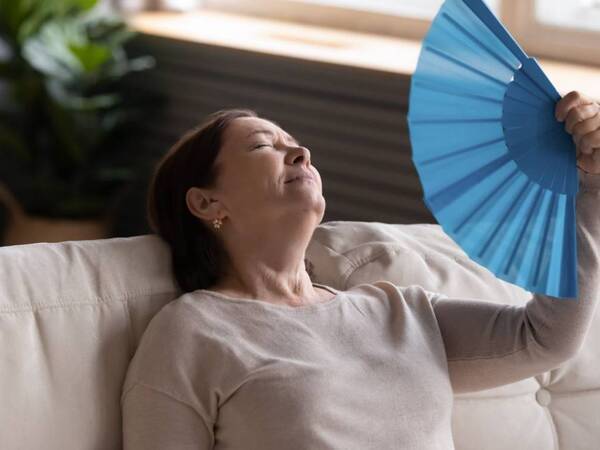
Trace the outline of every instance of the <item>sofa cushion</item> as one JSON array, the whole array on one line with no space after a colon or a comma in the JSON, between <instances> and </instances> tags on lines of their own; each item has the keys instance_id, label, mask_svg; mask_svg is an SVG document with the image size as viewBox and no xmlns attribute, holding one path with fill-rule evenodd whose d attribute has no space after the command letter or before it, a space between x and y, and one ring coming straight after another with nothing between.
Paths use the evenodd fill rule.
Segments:
<instances>
[{"instance_id":1,"label":"sofa cushion","mask_svg":"<svg viewBox=\"0 0 600 450\"><path fill-rule=\"evenodd\" d=\"M139 237L10 246L0 248L0 372L0 448L12 449L118 449L121 445L120 393L127 367L147 323L161 307L179 295L170 274L169 250L157 236L146 235Z\"/></svg>"},{"instance_id":2,"label":"sofa cushion","mask_svg":"<svg viewBox=\"0 0 600 450\"><path fill-rule=\"evenodd\" d=\"M315 231L306 253L313 266L314 277L317 281L343 290L357 284L384 279L402 286L417 284L431 291L459 297L471 297L512 304L524 304L531 294L520 287L501 280L486 268L471 260L465 252L436 224L417 224L405 225L374 222L332 221L320 224Z\"/></svg>"}]
</instances>

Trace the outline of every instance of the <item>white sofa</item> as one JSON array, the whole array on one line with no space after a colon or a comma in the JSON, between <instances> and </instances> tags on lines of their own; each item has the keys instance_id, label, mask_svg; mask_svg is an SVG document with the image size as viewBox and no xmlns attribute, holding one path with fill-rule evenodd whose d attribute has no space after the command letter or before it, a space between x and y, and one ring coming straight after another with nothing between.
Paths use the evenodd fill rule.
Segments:
<instances>
[{"instance_id":1,"label":"white sofa","mask_svg":"<svg viewBox=\"0 0 600 450\"><path fill-rule=\"evenodd\" d=\"M108 450L121 448L120 393L127 366L148 323L163 306L180 295L171 276L169 248L154 234L133 237L0 247L0 449L5 450ZM566 364L548 373L490 390L456 396L453 418L454 437L457 450L591 450L600 448L600 327L600 322L590 330L583 350ZM403 225L368 222L335 221L320 224L313 236L306 255L314 266L314 280L343 290L355 285L385 279L399 285L419 284L428 290L455 296L522 305L530 298L529 292L501 280L474 262L435 224Z\"/></svg>"}]
</instances>

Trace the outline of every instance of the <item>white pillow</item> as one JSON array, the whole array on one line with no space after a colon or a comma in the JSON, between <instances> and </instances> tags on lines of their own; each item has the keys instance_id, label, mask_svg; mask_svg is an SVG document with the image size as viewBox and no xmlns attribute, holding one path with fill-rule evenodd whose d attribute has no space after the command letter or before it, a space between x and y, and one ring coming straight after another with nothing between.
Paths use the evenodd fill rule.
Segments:
<instances>
[{"instance_id":1,"label":"white pillow","mask_svg":"<svg viewBox=\"0 0 600 450\"><path fill-rule=\"evenodd\" d=\"M368 283L384 279L401 286L417 284L429 291L442 293L452 297L474 298L511 304L524 304L531 296L530 292L498 278L491 272L471 259L437 224L389 224L377 222L342 221L323 222L316 228L306 253L306 258L312 263L315 282L326 284L342 290L361 283Z\"/></svg>"}]
</instances>

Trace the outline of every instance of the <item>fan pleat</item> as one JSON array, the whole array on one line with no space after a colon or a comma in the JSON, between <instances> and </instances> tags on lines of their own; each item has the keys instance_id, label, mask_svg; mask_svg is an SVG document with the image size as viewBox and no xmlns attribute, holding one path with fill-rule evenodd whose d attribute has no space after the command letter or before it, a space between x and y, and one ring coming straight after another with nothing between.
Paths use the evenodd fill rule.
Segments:
<instances>
[{"instance_id":1,"label":"fan pleat","mask_svg":"<svg viewBox=\"0 0 600 450\"><path fill-rule=\"evenodd\" d=\"M506 178L497 178L493 180L486 180L497 195L489 205L494 205L493 211L498 215L494 217L488 217L488 221L494 226L489 235L485 234L479 242L474 241L471 245L471 255L479 262L497 270L504 261L507 255L507 237L513 236L518 227L518 223L515 219L529 188L528 184L513 163L506 168L510 171ZM461 237L464 238L468 237L464 231Z\"/></svg>"},{"instance_id":2,"label":"fan pleat","mask_svg":"<svg viewBox=\"0 0 600 450\"><path fill-rule=\"evenodd\" d=\"M523 108L530 108L533 113L539 111L540 101L536 98L517 98L512 96L508 90L504 98L504 111L508 113L512 114L512 112L521 110ZM509 111L509 107L513 109L512 111Z\"/></svg>"},{"instance_id":3,"label":"fan pleat","mask_svg":"<svg viewBox=\"0 0 600 450\"><path fill-rule=\"evenodd\" d=\"M452 25L461 33L469 39L480 48L484 50L487 54L491 56L502 65L509 70L511 74L517 69L519 68L520 64L515 67L513 64L493 50L455 20L447 13L442 13L441 17L446 20Z\"/></svg>"},{"instance_id":4,"label":"fan pleat","mask_svg":"<svg viewBox=\"0 0 600 450\"><path fill-rule=\"evenodd\" d=\"M510 255L501 271L504 275L513 275L512 272L515 268L523 266L530 268L531 265L526 266L527 255L531 253L532 245L534 238L532 231L535 214L538 210L539 204L542 197L542 190L536 184L527 184L527 196L524 203L519 206L519 217L524 220L512 247ZM516 282L524 283L527 281L523 277L523 271L518 271L514 274Z\"/></svg>"},{"instance_id":5,"label":"fan pleat","mask_svg":"<svg viewBox=\"0 0 600 450\"><path fill-rule=\"evenodd\" d=\"M477 128L477 133L473 132L472 125L463 123L453 124L434 124L420 125L411 123L410 130L411 140L419 142L419 152L413 152L413 161L418 171L421 160L434 162L437 158L441 158L450 153L455 152L459 155L463 151L476 150L481 147L493 147L494 143L503 142L503 131L500 123L496 122L480 123ZM506 146L502 143L502 149L506 152Z\"/></svg>"},{"instance_id":6,"label":"fan pleat","mask_svg":"<svg viewBox=\"0 0 600 450\"><path fill-rule=\"evenodd\" d=\"M509 86L507 91L512 99L519 99L522 101L541 108L548 105L549 100L538 91L534 91L526 88L527 87L515 82Z\"/></svg>"},{"instance_id":7,"label":"fan pleat","mask_svg":"<svg viewBox=\"0 0 600 450\"><path fill-rule=\"evenodd\" d=\"M513 82L517 88L517 86L523 91L521 95L514 95L518 98L534 97L541 101L543 104L554 103L554 101L550 95L540 86L528 76L528 75L521 71L517 71L514 76Z\"/></svg>"},{"instance_id":8,"label":"fan pleat","mask_svg":"<svg viewBox=\"0 0 600 450\"><path fill-rule=\"evenodd\" d=\"M486 146L484 151L479 151L480 156L476 158L472 155L475 150L467 152L460 152L452 157L441 159L432 164L428 167L423 167L419 168L420 176L427 182L422 184L424 184L425 196L431 199L431 202L436 202L436 196L441 195L449 189L449 186L454 186L466 177L473 171L479 170L490 162L506 155L506 151L504 143L496 141L496 143L490 143ZM448 199L446 199L440 202L443 208Z\"/></svg>"},{"instance_id":9,"label":"fan pleat","mask_svg":"<svg viewBox=\"0 0 600 450\"><path fill-rule=\"evenodd\" d=\"M540 286L540 277L547 278L547 271L543 268L548 266L549 258L549 254L552 249L552 241L548 239L552 236L551 228L554 226L554 217L556 213L557 203L554 193L546 191L546 195L550 200L550 207L548 208L544 218L544 229L538 244L537 254L534 260L536 262L533 280L532 282L533 286Z\"/></svg>"},{"instance_id":10,"label":"fan pleat","mask_svg":"<svg viewBox=\"0 0 600 450\"><path fill-rule=\"evenodd\" d=\"M482 148L496 144L504 141L504 136L496 139L486 142L455 150L448 152L441 156L439 156L425 160L421 160L419 161L422 166L425 166L430 164L448 159L456 156L463 155L464 153L482 149Z\"/></svg>"},{"instance_id":11,"label":"fan pleat","mask_svg":"<svg viewBox=\"0 0 600 450\"><path fill-rule=\"evenodd\" d=\"M496 245L506 238L506 230L510 223L509 219L513 213L520 204L518 200L523 196L526 190L525 185L517 196L510 196L506 195L513 185L513 179L519 175L517 168L513 166L512 171L505 177L498 180L496 185L486 200L490 205L492 201L497 205L497 209L502 212L498 214L499 219L490 233L482 240L483 244L475 253L477 258L483 261L487 261L491 265L494 258L499 258L503 256L502 246ZM492 248L492 243L497 244ZM486 256L489 251L493 252Z\"/></svg>"},{"instance_id":12,"label":"fan pleat","mask_svg":"<svg viewBox=\"0 0 600 450\"><path fill-rule=\"evenodd\" d=\"M460 97L480 100L485 102L489 102L501 105L503 104L503 101L499 99L485 96L481 95L477 95L464 92L453 91L449 89L433 83L429 83L413 76L412 84L413 82L413 90L416 87L420 88L424 91L436 92L450 96Z\"/></svg>"},{"instance_id":13,"label":"fan pleat","mask_svg":"<svg viewBox=\"0 0 600 450\"><path fill-rule=\"evenodd\" d=\"M475 67L460 60L445 52L430 45L426 45L426 49L442 58L460 68L462 68L480 77L488 80L498 85L504 89L506 85L506 82L502 80L488 74L480 70Z\"/></svg>"},{"instance_id":14,"label":"fan pleat","mask_svg":"<svg viewBox=\"0 0 600 450\"><path fill-rule=\"evenodd\" d=\"M567 203L565 213L567 215L564 226L563 257L562 264L558 272L561 277L561 292L569 292L567 293L577 292L577 249L575 225L575 202L576 204L575 196L566 196ZM572 295L568 297L577 297Z\"/></svg>"},{"instance_id":15,"label":"fan pleat","mask_svg":"<svg viewBox=\"0 0 600 450\"><path fill-rule=\"evenodd\" d=\"M438 192L429 198L430 203L434 206L437 212L447 207L460 198L461 194L482 179L492 174L500 167L511 161L509 154L503 154L479 168L474 168L473 164L468 167L469 171L456 181L446 186L444 190ZM463 173L468 169L464 168Z\"/></svg>"}]
</instances>

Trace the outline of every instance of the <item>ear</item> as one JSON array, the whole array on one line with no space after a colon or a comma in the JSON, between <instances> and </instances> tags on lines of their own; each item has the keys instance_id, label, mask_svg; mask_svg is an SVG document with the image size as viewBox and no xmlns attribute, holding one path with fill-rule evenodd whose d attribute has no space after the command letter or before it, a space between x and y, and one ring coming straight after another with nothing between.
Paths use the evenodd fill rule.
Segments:
<instances>
[{"instance_id":1,"label":"ear","mask_svg":"<svg viewBox=\"0 0 600 450\"><path fill-rule=\"evenodd\" d=\"M219 217L219 213L222 209L221 205L219 201L210 197L210 191L195 187L191 187L186 193L186 204L191 214L203 220L210 221Z\"/></svg>"}]
</instances>

